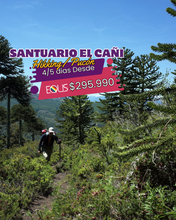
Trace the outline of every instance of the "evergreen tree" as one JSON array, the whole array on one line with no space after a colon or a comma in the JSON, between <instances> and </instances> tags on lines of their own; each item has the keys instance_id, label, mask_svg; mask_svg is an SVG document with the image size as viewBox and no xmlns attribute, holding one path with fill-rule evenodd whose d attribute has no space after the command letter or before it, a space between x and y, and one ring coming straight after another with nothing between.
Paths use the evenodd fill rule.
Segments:
<instances>
[{"instance_id":1,"label":"evergreen tree","mask_svg":"<svg viewBox=\"0 0 176 220\"><path fill-rule=\"evenodd\" d=\"M6 108L2 106L0 106L0 130L5 123L6 125L7 112Z\"/></svg>"},{"instance_id":2,"label":"evergreen tree","mask_svg":"<svg viewBox=\"0 0 176 220\"><path fill-rule=\"evenodd\" d=\"M19 127L18 123L11 123L10 132L10 139L11 147L18 147L19 145L19 136L20 130L19 132ZM22 136L21 141L22 144L25 143L25 140Z\"/></svg>"},{"instance_id":3,"label":"evergreen tree","mask_svg":"<svg viewBox=\"0 0 176 220\"><path fill-rule=\"evenodd\" d=\"M139 94L145 91L157 88L163 82L157 82L157 80L161 79L162 73L158 72L159 68L156 64L156 61L149 57L149 55L143 55L137 56L133 60L132 57L135 54L128 49L124 50L124 51L124 58L119 60L115 59L114 58L114 62L117 66L115 68L117 76L122 75L121 79L121 83L126 85L124 90L119 93L105 93L105 99L100 99L100 101L103 105L102 107L98 107L104 112L98 115L98 120L101 121L107 121L105 120L113 121L114 113L117 112L121 115L123 114L126 117L131 117L129 114L129 108L136 112L136 103L137 107L140 116L139 121L147 120L148 114L151 110L146 104L147 102L152 100L154 97L146 97L145 100L141 100L140 103L131 102L127 104L118 94L126 95Z\"/></svg>"},{"instance_id":4,"label":"evergreen tree","mask_svg":"<svg viewBox=\"0 0 176 220\"><path fill-rule=\"evenodd\" d=\"M150 183L154 186L162 185L164 186L168 185L172 188L174 187L176 179L174 175L175 170L176 166L175 162L176 156L175 158L176 132L175 133L176 125L176 107L174 104L170 106L158 105L152 102L147 103L154 111L151 119L144 124L130 130L125 129L121 129L117 130L127 139L133 137L127 144L121 147L116 151L115 156L121 161L128 161L135 156L138 156L138 158L143 157L143 161L138 168L140 172L140 178L146 177L147 180L150 176ZM126 101L130 100L135 100L139 101L151 95L161 95L163 96L172 91L176 91L176 85L172 85L171 88L161 88L154 90L131 96L125 96ZM148 165L145 165L146 160L149 160ZM161 113L164 113L164 117L161 117ZM150 173L146 173L149 171L150 169ZM164 165L164 170L162 168Z\"/></svg>"},{"instance_id":5,"label":"evergreen tree","mask_svg":"<svg viewBox=\"0 0 176 220\"><path fill-rule=\"evenodd\" d=\"M36 140L35 139L35 135L40 135L41 137L41 131L46 127L46 123L40 118L38 118L38 115L37 117L35 113L35 118L34 116L33 120L24 121L24 132L31 133L32 141Z\"/></svg>"},{"instance_id":6,"label":"evergreen tree","mask_svg":"<svg viewBox=\"0 0 176 220\"><path fill-rule=\"evenodd\" d=\"M0 37L0 98L1 102L2 100L7 98L7 148L11 147L10 146L10 98L15 98L20 104L25 105L29 105L30 99L30 95L29 86L30 88L29 81L26 76L24 76L20 74L24 73L22 59L10 58L9 57L9 52L11 48L9 43L7 39L5 39L1 34Z\"/></svg>"},{"instance_id":7,"label":"evergreen tree","mask_svg":"<svg viewBox=\"0 0 176 220\"><path fill-rule=\"evenodd\" d=\"M72 144L73 140L77 141L81 144L83 144L85 140L86 134L87 129L91 127L93 124L92 119L93 121L93 115L94 111L92 105L91 107L92 103L88 99L87 95L80 95L82 96L78 96L68 97L64 98L63 102L58 110L56 114L57 116L56 120L59 124L59 125L55 127L58 127L60 132L61 132L61 136L64 140L64 141Z\"/></svg>"},{"instance_id":8,"label":"evergreen tree","mask_svg":"<svg viewBox=\"0 0 176 220\"><path fill-rule=\"evenodd\" d=\"M134 82L133 82L135 94L140 94L145 92L146 91L152 90L157 88L163 84L163 81L159 81L158 83L158 80L160 80L162 76L162 73L158 71L159 69L160 68L156 65L156 61L146 54L147 55L143 55L137 56L136 55L134 63L135 67L133 71L133 73L134 79L133 77ZM152 101L154 97L152 96L145 97L145 98L137 103L137 107L139 115L139 122L144 122L148 117L152 109L148 106L146 105L148 101ZM121 93L124 95L126 94ZM133 107L131 106L130 106L131 108Z\"/></svg>"},{"instance_id":9,"label":"evergreen tree","mask_svg":"<svg viewBox=\"0 0 176 220\"><path fill-rule=\"evenodd\" d=\"M41 131L44 126L44 125L41 120L40 118L40 120L36 117L36 113L31 105L29 106L23 106L19 104L15 104L11 109L11 114L12 122L19 122L19 146L23 145L22 142L22 121L26 122L27 128L28 126L28 132L29 130L33 133L32 134L34 140L34 131L42 132Z\"/></svg>"},{"instance_id":10,"label":"evergreen tree","mask_svg":"<svg viewBox=\"0 0 176 220\"><path fill-rule=\"evenodd\" d=\"M7 121L7 111L5 107L0 106L0 149L2 149L5 145L5 137L2 133L2 130L5 125L6 125Z\"/></svg>"},{"instance_id":11,"label":"evergreen tree","mask_svg":"<svg viewBox=\"0 0 176 220\"><path fill-rule=\"evenodd\" d=\"M96 101L97 104L100 103L102 104L102 106L98 105L97 107L103 112L100 113L96 112L95 117L96 121L98 122L102 122L104 123L108 121L112 121L114 120L113 116L115 111L116 111L118 104L117 106L118 93L103 93L105 94L100 94L104 96L104 99L99 98L100 102L98 102Z\"/></svg>"},{"instance_id":12,"label":"evergreen tree","mask_svg":"<svg viewBox=\"0 0 176 220\"><path fill-rule=\"evenodd\" d=\"M72 110L71 102L71 98L69 97L65 97L62 102L62 103L56 113L56 122L60 123L59 124L59 125L55 127L59 128L59 132L61 133L61 137L64 141L65 143L76 140L77 136L77 133L75 125L77 121L76 117L73 116L73 114L71 114Z\"/></svg>"},{"instance_id":13,"label":"evergreen tree","mask_svg":"<svg viewBox=\"0 0 176 220\"><path fill-rule=\"evenodd\" d=\"M117 79L121 74L120 81L121 85L126 85L124 90L120 92L123 94L130 94L134 93L134 91L133 76L132 71L134 67L134 59L132 59L132 58L134 54L130 49L125 49L125 47L123 47L124 51L124 58L120 59L113 58L113 63L117 66L113 69L116 70L115 76L116 75L118 75ZM111 121L113 121L113 115L115 111L119 111L121 115L124 109L123 103L119 96L119 92L115 92L113 93L109 93L101 94L106 98L104 99L99 99L103 106L98 106L98 107L102 112L101 114L97 113L96 120L100 122Z\"/></svg>"},{"instance_id":14,"label":"evergreen tree","mask_svg":"<svg viewBox=\"0 0 176 220\"><path fill-rule=\"evenodd\" d=\"M137 134L148 129L153 129L158 127L166 129L169 123L171 125L176 125L176 101L175 97L176 91L176 78L171 86L165 88L163 86L155 90L145 92L139 95L127 96L123 97L126 101L130 100L131 101L136 100L140 101L141 99L145 99L146 97L158 95L164 96L167 101L167 105L157 105L151 102L148 103L148 106L153 108L156 111L165 113L166 117L162 119L159 118L152 123L148 123L137 128L129 131L125 130L121 130L120 132L126 135L130 135ZM119 155L127 157L127 156L132 156L136 154L150 150L159 148L166 145L166 143L172 144L176 135L175 132L169 134L166 136L162 135L164 131L163 129L158 138L156 134L155 137L151 132L149 136L144 139L138 140L130 144L127 148L125 146L122 150L122 153L119 153ZM159 61L166 59L176 64L176 51L174 51L176 48L176 44L160 44L159 42L158 47L151 47L154 51L164 53L161 55L156 55L152 53L149 55L153 58ZM165 9L170 15L176 16L176 10L169 8ZM176 0L171 0L171 1L176 7ZM176 71L173 72L173 74L176 75ZM151 142L153 143L151 146Z\"/></svg>"},{"instance_id":15,"label":"evergreen tree","mask_svg":"<svg viewBox=\"0 0 176 220\"><path fill-rule=\"evenodd\" d=\"M156 52L163 53L159 55L153 54L155 53L150 53L150 56L156 60L160 61L165 60L169 60L171 62L176 63L176 46L175 42L174 44L162 43L164 44L158 43L157 45L159 46L151 46L151 49ZM175 17L176 15L176 10L173 9L169 7L165 10L172 16ZM176 8L176 0L170 0L173 4ZM176 73L176 70L174 70L175 71Z\"/></svg>"},{"instance_id":16,"label":"evergreen tree","mask_svg":"<svg viewBox=\"0 0 176 220\"><path fill-rule=\"evenodd\" d=\"M158 61L167 60L176 64L176 44L168 43L158 43L157 46L151 46L151 49L156 52L161 53L163 54L157 55L153 53L150 53L150 56L156 60ZM174 105L176 104L176 92L173 90L169 92L170 94L171 95L167 94L167 96L164 96L163 99L164 99L166 104L169 105L171 105L171 101L173 106ZM171 16L176 17L176 10L173 9L169 7L166 10ZM175 7L176 7L176 0L171 0L171 4L172 2ZM170 72L175 75L176 75L176 70L172 71L174 72ZM174 79L174 84L176 84L176 76Z\"/></svg>"}]
</instances>

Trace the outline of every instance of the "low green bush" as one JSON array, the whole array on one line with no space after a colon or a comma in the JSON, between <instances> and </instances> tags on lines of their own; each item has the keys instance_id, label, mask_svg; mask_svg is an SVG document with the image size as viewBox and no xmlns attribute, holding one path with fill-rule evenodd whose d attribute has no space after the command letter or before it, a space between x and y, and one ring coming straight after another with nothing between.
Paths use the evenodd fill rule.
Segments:
<instances>
[{"instance_id":1,"label":"low green bush","mask_svg":"<svg viewBox=\"0 0 176 220\"><path fill-rule=\"evenodd\" d=\"M0 162L0 193L1 191L0 198L0 219L18 219L20 215L20 209L22 208L24 209L28 207L32 200L36 197L37 193L42 192L40 193L45 193L51 185L53 179L55 174L55 172L51 166L47 162L43 157L36 157L33 159L31 155L26 151L28 146L24 146L20 153L20 149L15 149L13 153L12 153L11 149L8 157L7 151L3 152L2 158L3 158ZM2 217L7 215L7 218ZM30 150L32 147L30 145Z\"/></svg>"},{"instance_id":2,"label":"low green bush","mask_svg":"<svg viewBox=\"0 0 176 220\"><path fill-rule=\"evenodd\" d=\"M21 217L20 210L20 206L18 201L19 201L20 199L19 195L13 194L14 195L10 194L8 196L8 194L0 192L0 219L5 219L10 220L14 218L15 219L19 219Z\"/></svg>"}]
</instances>

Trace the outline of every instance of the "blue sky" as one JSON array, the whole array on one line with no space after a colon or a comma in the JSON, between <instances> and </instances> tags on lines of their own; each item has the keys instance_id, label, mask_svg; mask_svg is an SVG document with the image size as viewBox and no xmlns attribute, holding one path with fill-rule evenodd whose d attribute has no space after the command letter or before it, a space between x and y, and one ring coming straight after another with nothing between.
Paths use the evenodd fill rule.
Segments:
<instances>
[{"instance_id":1,"label":"blue sky","mask_svg":"<svg viewBox=\"0 0 176 220\"><path fill-rule=\"evenodd\" d=\"M42 0L32 1L28 0L22 1L11 0L1 1L0 26L0 34L4 36L10 43L12 47L18 49L22 48L60 49L69 49L74 48L78 50L81 48L91 48L93 52L97 48L103 49L107 48L111 49L114 45L120 48L125 47L131 49L135 54L135 56L142 54L148 54L152 52L151 45L157 46L157 43L176 43L176 19L166 12L167 7L175 8L173 4L168 0L149 0L145 1L137 0L116 0L100 1L94 0L86 1L82 0L68 1L51 1ZM166 73L166 68L172 71L176 68L175 64L165 60L157 63L161 72ZM34 58L23 58L25 74L32 77L32 70L29 69L32 65ZM174 79L171 73L169 79ZM40 85L36 83L35 85Z\"/></svg>"}]
</instances>

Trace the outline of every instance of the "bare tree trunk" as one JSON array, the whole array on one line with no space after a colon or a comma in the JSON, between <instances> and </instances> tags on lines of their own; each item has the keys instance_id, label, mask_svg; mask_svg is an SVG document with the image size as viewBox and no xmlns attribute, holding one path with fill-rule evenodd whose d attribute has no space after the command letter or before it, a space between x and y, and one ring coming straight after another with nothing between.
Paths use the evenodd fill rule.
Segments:
<instances>
[{"instance_id":1,"label":"bare tree trunk","mask_svg":"<svg viewBox=\"0 0 176 220\"><path fill-rule=\"evenodd\" d=\"M20 118L19 123L19 145L20 147L22 145L21 141L22 143L22 134L21 136L22 130L21 132L22 128L22 120Z\"/></svg>"},{"instance_id":2,"label":"bare tree trunk","mask_svg":"<svg viewBox=\"0 0 176 220\"><path fill-rule=\"evenodd\" d=\"M34 133L32 133L32 141L34 141L35 140L34 135Z\"/></svg>"},{"instance_id":3,"label":"bare tree trunk","mask_svg":"<svg viewBox=\"0 0 176 220\"><path fill-rule=\"evenodd\" d=\"M59 145L59 160L61 163L61 142Z\"/></svg>"},{"instance_id":4,"label":"bare tree trunk","mask_svg":"<svg viewBox=\"0 0 176 220\"><path fill-rule=\"evenodd\" d=\"M80 142L82 145L82 138L81 125L81 109L80 96L79 98L79 111L78 122L79 130Z\"/></svg>"},{"instance_id":5,"label":"bare tree trunk","mask_svg":"<svg viewBox=\"0 0 176 220\"><path fill-rule=\"evenodd\" d=\"M11 148L10 147L10 91L8 91L7 106L7 149Z\"/></svg>"}]
</instances>

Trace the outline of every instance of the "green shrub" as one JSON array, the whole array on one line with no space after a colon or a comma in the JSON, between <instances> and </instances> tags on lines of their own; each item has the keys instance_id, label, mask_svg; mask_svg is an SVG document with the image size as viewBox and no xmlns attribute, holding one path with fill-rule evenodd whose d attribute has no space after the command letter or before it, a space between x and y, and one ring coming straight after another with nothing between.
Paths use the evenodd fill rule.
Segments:
<instances>
[{"instance_id":1,"label":"green shrub","mask_svg":"<svg viewBox=\"0 0 176 220\"><path fill-rule=\"evenodd\" d=\"M19 196L15 194L14 195L10 195L0 192L0 219L5 219L10 220L15 217L17 219L21 217L19 204L18 199L19 201Z\"/></svg>"},{"instance_id":2,"label":"green shrub","mask_svg":"<svg viewBox=\"0 0 176 220\"><path fill-rule=\"evenodd\" d=\"M33 158L34 155L30 154L26 151L27 147L34 148L31 144L30 146L24 146L23 148L15 149L13 153L11 149L9 149L9 156L8 151L4 151L1 155L3 159L0 162L0 190L1 194L0 205L0 215L0 219L12 219L13 216L14 220L18 215L17 220L20 215L20 208L27 208L31 202L36 196L40 192L44 193L47 191L51 184L55 174L55 172L51 166L47 164L47 161L42 157ZM4 207L4 203L5 201L5 209ZM8 218L4 218L5 215Z\"/></svg>"}]
</instances>

